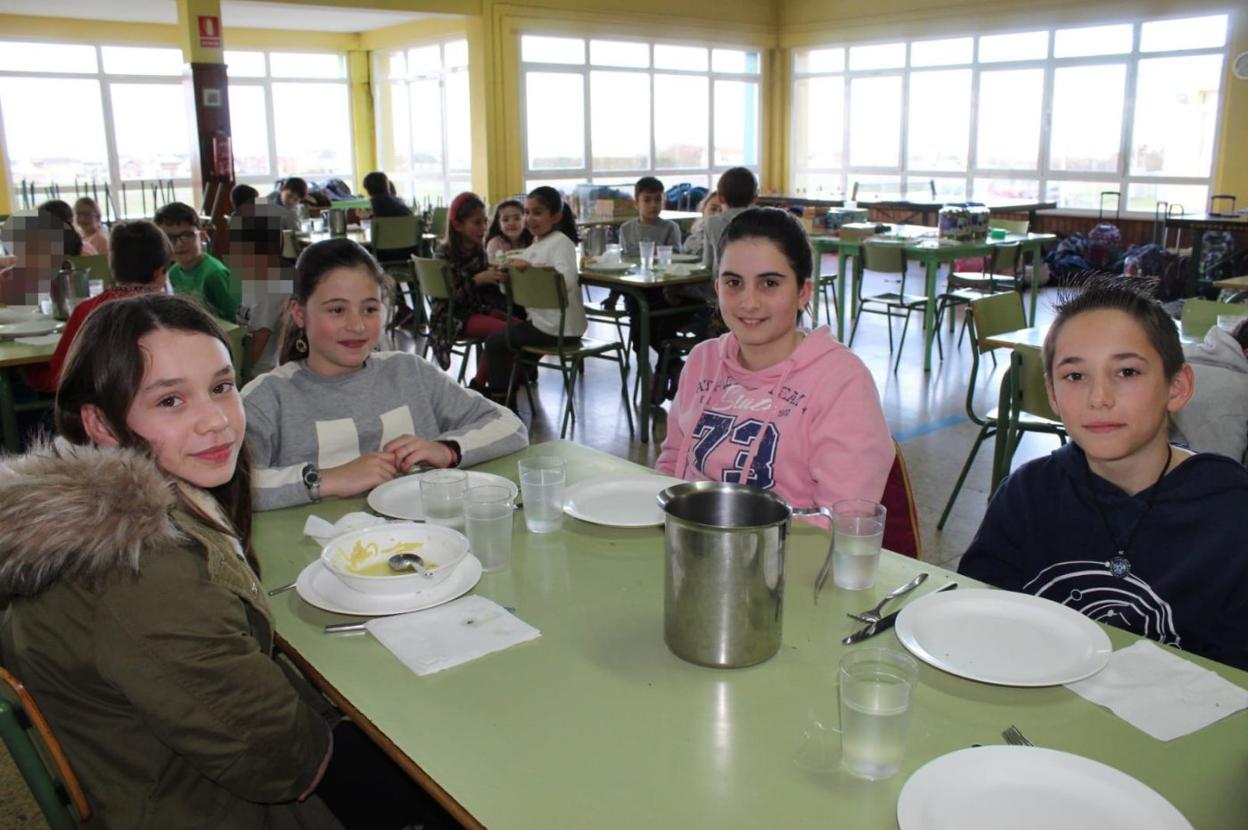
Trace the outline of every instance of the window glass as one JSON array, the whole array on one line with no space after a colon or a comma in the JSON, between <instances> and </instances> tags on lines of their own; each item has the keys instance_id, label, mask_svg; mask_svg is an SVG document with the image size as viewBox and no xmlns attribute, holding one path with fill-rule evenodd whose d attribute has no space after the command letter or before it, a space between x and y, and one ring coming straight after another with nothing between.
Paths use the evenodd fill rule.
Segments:
<instances>
[{"instance_id":1,"label":"window glass","mask_svg":"<svg viewBox=\"0 0 1248 830\"><path fill-rule=\"evenodd\" d=\"M982 169L1035 169L1038 164L1039 141L1044 72L1041 68L1024 70L986 71L980 77L977 141L977 164Z\"/></svg>"},{"instance_id":2,"label":"window glass","mask_svg":"<svg viewBox=\"0 0 1248 830\"><path fill-rule=\"evenodd\" d=\"M469 59L468 44L466 39L452 40L444 44L444 62L447 67L466 67L469 63Z\"/></svg>"},{"instance_id":3,"label":"window glass","mask_svg":"<svg viewBox=\"0 0 1248 830\"><path fill-rule=\"evenodd\" d=\"M758 163L757 130L758 120L758 82L717 80L714 83L714 139L715 149L714 166L754 165Z\"/></svg>"},{"instance_id":4,"label":"window glass","mask_svg":"<svg viewBox=\"0 0 1248 830\"><path fill-rule=\"evenodd\" d=\"M910 47L910 61L912 66L923 67L968 64L973 62L974 42L972 37L956 38L913 42Z\"/></svg>"},{"instance_id":5,"label":"window glass","mask_svg":"<svg viewBox=\"0 0 1248 830\"><path fill-rule=\"evenodd\" d=\"M396 180L401 176L411 172L411 124L407 85L402 82L391 82L378 86L378 103L382 127L376 132L380 147L379 156L384 170Z\"/></svg>"},{"instance_id":6,"label":"window glass","mask_svg":"<svg viewBox=\"0 0 1248 830\"><path fill-rule=\"evenodd\" d=\"M939 201L965 201L967 197L967 181L965 177L933 177L926 179L909 179L910 192L917 194L925 191L930 196L931 186L935 187L936 194L935 199Z\"/></svg>"},{"instance_id":7,"label":"window glass","mask_svg":"<svg viewBox=\"0 0 1248 830\"><path fill-rule=\"evenodd\" d=\"M999 202L1014 201L1034 201L1038 199L1039 191L1039 181L1034 179L1013 179L975 178L973 189L973 199L980 201L995 201Z\"/></svg>"},{"instance_id":8,"label":"window glass","mask_svg":"<svg viewBox=\"0 0 1248 830\"><path fill-rule=\"evenodd\" d=\"M415 175L441 175L443 162L442 119L442 104L441 87L437 78L414 80L408 84L409 104L412 123L412 169Z\"/></svg>"},{"instance_id":9,"label":"window glass","mask_svg":"<svg viewBox=\"0 0 1248 830\"><path fill-rule=\"evenodd\" d=\"M590 62L595 65L645 68L650 66L650 46L645 43L597 40L590 40Z\"/></svg>"},{"instance_id":10,"label":"window glass","mask_svg":"<svg viewBox=\"0 0 1248 830\"><path fill-rule=\"evenodd\" d=\"M1122 134L1122 118L1126 71L1125 63L1095 66L1080 66L1055 69L1051 124L1050 167L1054 170L1097 172L1114 172L1118 171Z\"/></svg>"},{"instance_id":11,"label":"window glass","mask_svg":"<svg viewBox=\"0 0 1248 830\"><path fill-rule=\"evenodd\" d=\"M569 64L585 64L585 41L579 38L563 38L526 35L521 37L521 59L526 62Z\"/></svg>"},{"instance_id":12,"label":"window glass","mask_svg":"<svg viewBox=\"0 0 1248 830\"><path fill-rule=\"evenodd\" d=\"M795 64L795 71L815 73L844 71L845 65L845 49L841 48L799 50L796 55Z\"/></svg>"},{"instance_id":13,"label":"window glass","mask_svg":"<svg viewBox=\"0 0 1248 830\"><path fill-rule=\"evenodd\" d=\"M844 195L843 175L839 173L807 172L797 174L794 179L794 188L797 193L803 195L810 195L816 198L827 198L831 199L840 198Z\"/></svg>"},{"instance_id":14,"label":"window glass","mask_svg":"<svg viewBox=\"0 0 1248 830\"><path fill-rule=\"evenodd\" d=\"M898 199L904 195L901 177L897 176L862 174L850 174L851 181L850 192L852 194L856 185L857 191L856 198L864 200L875 200Z\"/></svg>"},{"instance_id":15,"label":"window glass","mask_svg":"<svg viewBox=\"0 0 1248 830\"><path fill-rule=\"evenodd\" d=\"M960 171L967 169L971 107L971 70L967 69L912 72L910 78L908 129L908 167L912 169Z\"/></svg>"},{"instance_id":16,"label":"window glass","mask_svg":"<svg viewBox=\"0 0 1248 830\"><path fill-rule=\"evenodd\" d=\"M442 67L442 54L440 45L435 44L414 48L407 50L407 74L412 75L418 75L438 72Z\"/></svg>"},{"instance_id":17,"label":"window glass","mask_svg":"<svg viewBox=\"0 0 1248 830\"><path fill-rule=\"evenodd\" d=\"M1209 189L1207 185L1196 185L1142 182L1129 184L1125 209L1133 211L1146 211L1152 214L1158 201L1164 201L1171 205L1180 205L1184 212L1201 212L1207 208Z\"/></svg>"},{"instance_id":18,"label":"window glass","mask_svg":"<svg viewBox=\"0 0 1248 830\"><path fill-rule=\"evenodd\" d=\"M30 72L85 73L95 73L98 67L95 47L84 45L7 41L0 41L0 70Z\"/></svg>"},{"instance_id":19,"label":"window glass","mask_svg":"<svg viewBox=\"0 0 1248 830\"><path fill-rule=\"evenodd\" d=\"M654 136L656 157L655 168L705 168L708 164L709 86L707 76L685 76L656 74L654 78L655 121Z\"/></svg>"},{"instance_id":20,"label":"window glass","mask_svg":"<svg viewBox=\"0 0 1248 830\"><path fill-rule=\"evenodd\" d=\"M1047 57L1048 47L1048 31L1031 32L984 36L979 38L979 61L984 62L995 62L1043 59Z\"/></svg>"},{"instance_id":21,"label":"window glass","mask_svg":"<svg viewBox=\"0 0 1248 830\"><path fill-rule=\"evenodd\" d=\"M269 57L271 74L275 77L292 78L340 79L346 77L343 55L331 53L272 52Z\"/></svg>"},{"instance_id":22,"label":"window glass","mask_svg":"<svg viewBox=\"0 0 1248 830\"><path fill-rule=\"evenodd\" d=\"M527 143L529 169L572 169L585 167L584 140L585 122L583 76L578 74L537 72L529 71L525 76Z\"/></svg>"},{"instance_id":23,"label":"window glass","mask_svg":"<svg viewBox=\"0 0 1248 830\"><path fill-rule=\"evenodd\" d=\"M191 139L187 118L180 115L188 110L182 84L131 84L113 83L109 86L120 179L155 179L190 178ZM153 117L154 113L178 115L166 117Z\"/></svg>"},{"instance_id":24,"label":"window glass","mask_svg":"<svg viewBox=\"0 0 1248 830\"><path fill-rule=\"evenodd\" d=\"M225 50L224 59L227 65L227 72L230 77L237 77L260 78L266 75L265 57L263 52L244 51L237 51Z\"/></svg>"},{"instance_id":25,"label":"window glass","mask_svg":"<svg viewBox=\"0 0 1248 830\"><path fill-rule=\"evenodd\" d=\"M273 83L272 88L278 175L322 175L352 171L350 116L347 87L343 84L321 83Z\"/></svg>"},{"instance_id":26,"label":"window glass","mask_svg":"<svg viewBox=\"0 0 1248 830\"><path fill-rule=\"evenodd\" d=\"M877 44L852 47L849 51L849 65L851 70L864 70L898 68L904 67L906 59L906 43L899 43Z\"/></svg>"},{"instance_id":27,"label":"window glass","mask_svg":"<svg viewBox=\"0 0 1248 830\"><path fill-rule=\"evenodd\" d=\"M661 69L668 69L698 71L706 71L708 67L708 49L699 47L676 46L659 44L654 46L654 67Z\"/></svg>"},{"instance_id":28,"label":"window glass","mask_svg":"<svg viewBox=\"0 0 1248 830\"><path fill-rule=\"evenodd\" d=\"M53 182L71 185L75 178L108 180L109 170L100 85L96 80L74 79L19 78L0 78L0 110L5 126L6 155L13 181L30 180L42 186ZM57 113L73 113L74 129L56 129ZM49 110L48 102L57 102L56 113Z\"/></svg>"},{"instance_id":29,"label":"window glass","mask_svg":"<svg viewBox=\"0 0 1248 830\"><path fill-rule=\"evenodd\" d=\"M1133 28L1131 24L1101 26L1056 30L1054 44L1054 56L1060 58L1120 54L1130 52L1132 48Z\"/></svg>"},{"instance_id":30,"label":"window glass","mask_svg":"<svg viewBox=\"0 0 1248 830\"><path fill-rule=\"evenodd\" d=\"M759 53L754 51L722 49L712 49L712 70L716 72L756 74L760 71L759 62Z\"/></svg>"},{"instance_id":31,"label":"window glass","mask_svg":"<svg viewBox=\"0 0 1248 830\"><path fill-rule=\"evenodd\" d=\"M270 170L268 143L267 109L265 91L262 86L231 84L228 88L231 128L231 137L236 175L243 176L268 174Z\"/></svg>"},{"instance_id":32,"label":"window glass","mask_svg":"<svg viewBox=\"0 0 1248 830\"><path fill-rule=\"evenodd\" d=\"M1098 182L1049 180L1046 186L1045 200L1056 202L1060 208L1097 210L1100 204L1100 196L1102 192L1118 191L1120 186L1117 182L1109 181ZM1114 200L1108 196L1106 202L1107 208L1112 208Z\"/></svg>"},{"instance_id":33,"label":"window glass","mask_svg":"<svg viewBox=\"0 0 1248 830\"><path fill-rule=\"evenodd\" d=\"M843 166L844 82L842 76L799 79L795 82L793 104L797 125L796 132L795 162L801 167L839 169Z\"/></svg>"},{"instance_id":34,"label":"window glass","mask_svg":"<svg viewBox=\"0 0 1248 830\"><path fill-rule=\"evenodd\" d=\"M181 76L183 72L182 50L174 48L149 48L104 46L102 49L104 72L114 74L148 75L157 76Z\"/></svg>"},{"instance_id":35,"label":"window glass","mask_svg":"<svg viewBox=\"0 0 1248 830\"><path fill-rule=\"evenodd\" d=\"M595 71L590 75L591 93L591 144L593 152L592 166L597 170L627 170L648 169L650 165L650 79L648 73Z\"/></svg>"},{"instance_id":36,"label":"window glass","mask_svg":"<svg viewBox=\"0 0 1248 830\"><path fill-rule=\"evenodd\" d=\"M470 106L469 76L466 71L451 72L446 81L447 152L449 168L453 170L470 170L472 166L471 117Z\"/></svg>"},{"instance_id":37,"label":"window glass","mask_svg":"<svg viewBox=\"0 0 1248 830\"><path fill-rule=\"evenodd\" d=\"M1141 59L1138 70L1130 169L1132 175L1209 177L1211 170L1222 67L1222 55Z\"/></svg>"},{"instance_id":38,"label":"window glass","mask_svg":"<svg viewBox=\"0 0 1248 830\"><path fill-rule=\"evenodd\" d=\"M899 166L901 121L902 79L898 76L872 77L872 76L852 78L850 94L850 165L854 167L895 167Z\"/></svg>"},{"instance_id":39,"label":"window glass","mask_svg":"<svg viewBox=\"0 0 1248 830\"><path fill-rule=\"evenodd\" d=\"M1145 22L1141 28L1140 51L1145 52L1169 51L1182 49L1217 48L1225 45L1227 32L1227 18L1224 14L1214 16Z\"/></svg>"}]
</instances>

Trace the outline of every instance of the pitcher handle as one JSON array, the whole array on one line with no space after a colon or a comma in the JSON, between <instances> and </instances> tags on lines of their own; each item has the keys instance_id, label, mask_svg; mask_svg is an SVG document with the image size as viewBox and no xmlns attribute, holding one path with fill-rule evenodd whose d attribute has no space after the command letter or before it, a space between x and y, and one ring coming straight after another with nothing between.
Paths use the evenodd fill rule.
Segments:
<instances>
[{"instance_id":1,"label":"pitcher handle","mask_svg":"<svg viewBox=\"0 0 1248 830\"><path fill-rule=\"evenodd\" d=\"M830 542L828 551L824 561L816 577L814 588L814 601L817 605L819 593L825 583L831 568L833 558L834 540ZM810 508L792 508L792 515L801 517L820 515L826 517L832 526L834 517L830 508L822 506Z\"/></svg>"}]
</instances>

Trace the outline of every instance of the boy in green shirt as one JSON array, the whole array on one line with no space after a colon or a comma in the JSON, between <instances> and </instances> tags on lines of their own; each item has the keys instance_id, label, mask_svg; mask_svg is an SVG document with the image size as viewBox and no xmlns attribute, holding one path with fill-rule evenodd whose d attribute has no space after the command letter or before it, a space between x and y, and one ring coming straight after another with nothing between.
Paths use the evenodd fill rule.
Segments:
<instances>
[{"instance_id":1,"label":"boy in green shirt","mask_svg":"<svg viewBox=\"0 0 1248 830\"><path fill-rule=\"evenodd\" d=\"M166 273L175 293L198 297L216 317L227 322L235 322L239 300L232 291L229 270L220 260L203 252L198 217L194 209L183 203L175 202L158 209L154 221L168 237L172 246L174 263Z\"/></svg>"}]
</instances>

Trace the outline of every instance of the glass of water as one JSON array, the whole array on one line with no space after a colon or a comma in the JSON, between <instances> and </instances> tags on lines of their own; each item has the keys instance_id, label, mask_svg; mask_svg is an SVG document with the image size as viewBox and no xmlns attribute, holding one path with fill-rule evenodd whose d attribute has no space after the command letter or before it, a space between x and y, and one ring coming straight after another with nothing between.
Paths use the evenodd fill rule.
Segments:
<instances>
[{"instance_id":1,"label":"glass of water","mask_svg":"<svg viewBox=\"0 0 1248 830\"><path fill-rule=\"evenodd\" d=\"M562 527L564 494L566 479L566 463L563 458L556 456L536 456L519 460L519 472L525 518L527 529L533 533L550 533L558 530Z\"/></svg>"},{"instance_id":2,"label":"glass of water","mask_svg":"<svg viewBox=\"0 0 1248 830\"><path fill-rule=\"evenodd\" d=\"M639 246L640 269L643 273L651 271L654 263L655 243L651 241L640 241Z\"/></svg>"},{"instance_id":3,"label":"glass of water","mask_svg":"<svg viewBox=\"0 0 1248 830\"><path fill-rule=\"evenodd\" d=\"M466 492L464 503L465 526L471 552L481 560L484 571L489 572L504 569L510 563L513 515L512 491L508 488L495 485L485 485L469 488Z\"/></svg>"},{"instance_id":4,"label":"glass of water","mask_svg":"<svg viewBox=\"0 0 1248 830\"><path fill-rule=\"evenodd\" d=\"M461 470L442 469L429 471L420 475L420 492L425 519L428 524L446 526L460 531L464 530L464 499L467 486L467 473Z\"/></svg>"},{"instance_id":5,"label":"glass of water","mask_svg":"<svg viewBox=\"0 0 1248 830\"><path fill-rule=\"evenodd\" d=\"M873 586L878 566L887 509L877 502L866 500L844 500L833 505L833 581L837 587L853 590L867 589Z\"/></svg>"},{"instance_id":6,"label":"glass of water","mask_svg":"<svg viewBox=\"0 0 1248 830\"><path fill-rule=\"evenodd\" d=\"M669 245L661 245L656 247L658 265L665 267L671 265L673 254L673 246Z\"/></svg>"},{"instance_id":7,"label":"glass of water","mask_svg":"<svg viewBox=\"0 0 1248 830\"><path fill-rule=\"evenodd\" d=\"M841 764L853 776L873 780L888 778L897 773L904 756L912 698L917 682L918 664L908 655L898 650L882 648L862 648L848 652L840 659L838 672L842 755Z\"/></svg>"}]
</instances>

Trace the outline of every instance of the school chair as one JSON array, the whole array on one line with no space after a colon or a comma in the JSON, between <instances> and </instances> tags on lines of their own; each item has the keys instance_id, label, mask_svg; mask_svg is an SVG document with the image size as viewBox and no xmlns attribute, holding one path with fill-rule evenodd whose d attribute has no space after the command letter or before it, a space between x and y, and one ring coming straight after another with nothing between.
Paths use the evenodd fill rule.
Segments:
<instances>
[{"instance_id":1,"label":"school chair","mask_svg":"<svg viewBox=\"0 0 1248 830\"><path fill-rule=\"evenodd\" d=\"M602 303L595 303L589 285L582 285L583 290L587 320L592 323L600 323L614 326L621 342L628 342L624 329L630 326L630 318L626 308L606 305ZM629 350L625 349L626 369L629 365Z\"/></svg>"},{"instance_id":2,"label":"school chair","mask_svg":"<svg viewBox=\"0 0 1248 830\"><path fill-rule=\"evenodd\" d=\"M462 357L457 379L461 385L465 381L468 359L470 352L475 355L476 361L480 364L484 339L476 337L458 336L453 335L455 319L454 308L454 293L452 289L448 263L444 260L418 257L413 255L411 259L421 293L429 303L429 320L432 321L432 302L437 301L445 302L447 306L445 320L447 340L452 343L451 354ZM430 338L426 338L422 346L422 357L427 355L431 345Z\"/></svg>"},{"instance_id":3,"label":"school chair","mask_svg":"<svg viewBox=\"0 0 1248 830\"><path fill-rule=\"evenodd\" d=\"M422 226L420 218L415 216L375 217L370 224L370 245L384 271L394 280L398 294L397 299L408 306L412 312L411 325L415 334L426 322L411 257L421 244L422 236Z\"/></svg>"},{"instance_id":4,"label":"school chair","mask_svg":"<svg viewBox=\"0 0 1248 830\"><path fill-rule=\"evenodd\" d=\"M431 210L430 219L429 233L438 239L444 239L446 234L449 208L445 207L436 207Z\"/></svg>"},{"instance_id":5,"label":"school chair","mask_svg":"<svg viewBox=\"0 0 1248 830\"><path fill-rule=\"evenodd\" d=\"M900 444L894 439L895 456L880 503L887 509L882 546L904 556L921 559L921 542L920 527L911 477Z\"/></svg>"},{"instance_id":6,"label":"school chair","mask_svg":"<svg viewBox=\"0 0 1248 830\"><path fill-rule=\"evenodd\" d=\"M995 335L1026 328L1026 316L1021 295L1010 292L986 296L973 300L966 314L972 353L972 365L967 387L965 410L970 421L980 428L937 525L938 530L943 528L981 446L985 440L998 434L999 429L1008 421L1009 409L999 405L981 414L975 409L975 396L982 355L989 354L995 360L995 347L985 341ZM1065 443L1064 430L1055 417L1036 418L1029 416L1025 418L1019 416L1020 427L1045 432L1055 432ZM992 493L998 478L995 462L994 464Z\"/></svg>"},{"instance_id":7,"label":"school chair","mask_svg":"<svg viewBox=\"0 0 1248 830\"><path fill-rule=\"evenodd\" d=\"M89 269L89 279L97 279L101 280L105 289L111 286L112 282L108 255L94 255L72 256L66 258L75 270Z\"/></svg>"},{"instance_id":8,"label":"school chair","mask_svg":"<svg viewBox=\"0 0 1248 830\"><path fill-rule=\"evenodd\" d=\"M21 682L5 669L0 668L0 735L17 768L25 780L52 830L74 830L91 817L91 811L81 786L62 748L35 702Z\"/></svg>"},{"instance_id":9,"label":"school chair","mask_svg":"<svg viewBox=\"0 0 1248 830\"><path fill-rule=\"evenodd\" d=\"M1248 304L1219 302L1200 299L1187 299L1183 305L1181 319L1181 331L1184 336L1199 338L1205 337L1209 329L1215 326L1219 315L1248 315Z\"/></svg>"},{"instance_id":10,"label":"school chair","mask_svg":"<svg viewBox=\"0 0 1248 830\"><path fill-rule=\"evenodd\" d=\"M902 243L866 240L862 245L861 266L858 270L864 269L879 273L898 274L901 282L896 291L863 296L862 291L862 278L855 279L856 304L849 342L851 348L862 312L887 316L890 354L893 350L892 320L897 317L904 317L903 331L896 349L895 374L898 369L911 314L916 310L922 312L931 300L925 295L909 294L905 292L907 261ZM938 337L936 343L943 360L943 348Z\"/></svg>"},{"instance_id":11,"label":"school chair","mask_svg":"<svg viewBox=\"0 0 1248 830\"><path fill-rule=\"evenodd\" d=\"M937 331L945 313L959 306L969 306L974 299L998 293L1018 290L1020 284L1018 274L1021 246L1017 241L994 246L991 255L983 258L982 272L951 271L947 278L946 291L937 296L936 325ZM960 347L967 328L967 318L964 314L962 328L957 342ZM950 312L949 329L953 331L955 320Z\"/></svg>"},{"instance_id":12,"label":"school chair","mask_svg":"<svg viewBox=\"0 0 1248 830\"><path fill-rule=\"evenodd\" d=\"M515 357L507 389L507 400L512 402L521 365L559 369L562 378L566 403L559 438L565 438L570 421L575 424L574 399L576 377L583 372L585 358L593 357L616 362L620 370L621 394L631 437L635 434L628 385L628 373L624 356L626 345L622 342L569 337L564 335L569 298L563 276L553 268L530 267L522 271L509 267L509 277L505 285L509 316L513 316L514 306L522 306L528 310L559 310L559 332L556 344L548 346L524 346L517 348L512 345L510 326L506 331L508 347ZM531 407L535 409L535 394L526 372L523 376ZM544 362L544 358L556 359L557 363Z\"/></svg>"},{"instance_id":13,"label":"school chair","mask_svg":"<svg viewBox=\"0 0 1248 830\"><path fill-rule=\"evenodd\" d=\"M1065 428L1049 404L1040 348L1020 345L1015 347L1011 355L1010 369L1003 381L1003 390L999 398L999 408L1003 413L1003 426L997 430L994 451L994 466L990 492L994 492L1002 480L1009 474L1013 456L1023 432L1028 431L1055 434L1064 446L1067 436Z\"/></svg>"},{"instance_id":14,"label":"school chair","mask_svg":"<svg viewBox=\"0 0 1248 830\"><path fill-rule=\"evenodd\" d=\"M837 272L824 276L821 272L822 253L812 244L811 249L813 267L814 287L817 295L822 295L824 306L824 321L835 330L837 322L833 309L839 309L839 304L837 292ZM818 296L811 302L812 327L817 326L819 322L818 313ZM829 305L829 286L831 290L831 305Z\"/></svg>"}]
</instances>

